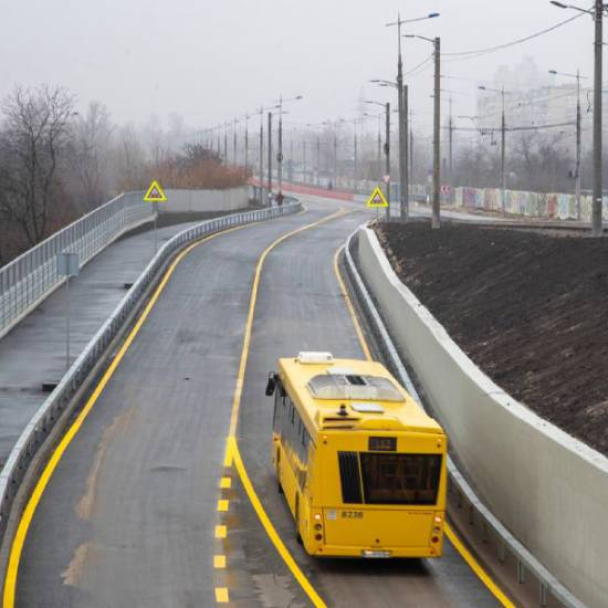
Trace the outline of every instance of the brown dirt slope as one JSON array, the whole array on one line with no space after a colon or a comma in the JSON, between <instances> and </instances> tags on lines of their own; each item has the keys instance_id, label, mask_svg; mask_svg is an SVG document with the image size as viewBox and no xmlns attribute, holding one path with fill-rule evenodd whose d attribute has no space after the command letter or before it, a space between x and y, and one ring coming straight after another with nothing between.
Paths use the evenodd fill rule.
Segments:
<instances>
[{"instance_id":1,"label":"brown dirt slope","mask_svg":"<svg viewBox=\"0 0 608 608\"><path fill-rule=\"evenodd\" d=\"M452 224L433 232L427 223L413 223L406 226L395 224L379 226L378 234L399 277L428 308L475 363L512 396L569 433L608 455L608 240L547 231L537 232Z\"/></svg>"}]
</instances>

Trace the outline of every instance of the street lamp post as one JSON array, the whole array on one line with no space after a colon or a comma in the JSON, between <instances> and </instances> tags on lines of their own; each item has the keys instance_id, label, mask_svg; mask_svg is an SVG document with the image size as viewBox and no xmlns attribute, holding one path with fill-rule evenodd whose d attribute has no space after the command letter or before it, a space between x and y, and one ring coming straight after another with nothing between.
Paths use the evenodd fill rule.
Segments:
<instances>
[{"instance_id":1,"label":"street lamp post","mask_svg":"<svg viewBox=\"0 0 608 608\"><path fill-rule=\"evenodd\" d=\"M431 225L433 229L440 229L440 180L441 148L440 129L441 113L440 109L441 103L441 88L440 83L441 73L440 69L441 45L439 36L432 39L418 35L405 35L406 38L416 38L424 40L433 44L434 50L434 109L433 113L434 117L433 124L433 186L432 209Z\"/></svg>"},{"instance_id":2,"label":"street lamp post","mask_svg":"<svg viewBox=\"0 0 608 608\"><path fill-rule=\"evenodd\" d=\"M399 144L399 169L400 191L400 216L401 222L407 222L409 218L409 186L408 163L408 151L407 102L407 87L404 88L403 81L403 67L401 43L401 27L403 24L426 20L438 17L440 14L435 12L419 18L405 20L401 20L400 14L398 14L398 21L386 24L387 27L397 26L398 46L398 63L397 78L396 82L398 97L398 122Z\"/></svg>"},{"instance_id":3,"label":"street lamp post","mask_svg":"<svg viewBox=\"0 0 608 608\"><path fill-rule=\"evenodd\" d=\"M282 196L283 170L283 125L282 121L283 111L283 104L289 102L303 99L303 95L299 95L289 99L284 99L280 97L278 102L279 114L278 139L278 150L277 154L278 172L278 193Z\"/></svg>"},{"instance_id":4,"label":"street lamp post","mask_svg":"<svg viewBox=\"0 0 608 608\"><path fill-rule=\"evenodd\" d=\"M602 214L603 202L602 173L602 61L603 39L603 17L607 5L601 0L595 0L593 10L588 10L575 5L564 4L555 0L550 0L551 4L563 9L571 9L586 13L593 17L595 24L594 57L594 90L593 113L593 174L592 197L592 221L591 230L593 236L601 236L603 232Z\"/></svg>"},{"instance_id":5,"label":"street lamp post","mask_svg":"<svg viewBox=\"0 0 608 608\"><path fill-rule=\"evenodd\" d=\"M272 199L272 112L268 112L268 198L270 202Z\"/></svg>"},{"instance_id":6,"label":"street lamp post","mask_svg":"<svg viewBox=\"0 0 608 608\"><path fill-rule=\"evenodd\" d=\"M385 176L386 188L386 197L388 205L386 213L386 221L390 223L390 171L391 173L390 164L390 103L388 102L385 104L375 101L366 101L365 103L377 105L384 107L386 115L385 120L385 139L384 150L386 161L386 172Z\"/></svg>"},{"instance_id":7,"label":"street lamp post","mask_svg":"<svg viewBox=\"0 0 608 608\"><path fill-rule=\"evenodd\" d=\"M505 197L506 185L505 159L506 151L506 130L505 107L505 92L504 85L499 89L494 89L483 86L479 86L479 90L500 94L502 107L501 114L501 209L504 214L506 210L506 201Z\"/></svg>"},{"instance_id":8,"label":"street lamp post","mask_svg":"<svg viewBox=\"0 0 608 608\"><path fill-rule=\"evenodd\" d=\"M554 70L549 70L550 74L566 77L576 78L577 86L576 122L576 153L575 176L575 193L577 214L577 218L580 222L581 216L581 179L580 174L581 152L581 115L580 92L580 79L585 78L580 75L578 68L576 74L565 73Z\"/></svg>"}]
</instances>

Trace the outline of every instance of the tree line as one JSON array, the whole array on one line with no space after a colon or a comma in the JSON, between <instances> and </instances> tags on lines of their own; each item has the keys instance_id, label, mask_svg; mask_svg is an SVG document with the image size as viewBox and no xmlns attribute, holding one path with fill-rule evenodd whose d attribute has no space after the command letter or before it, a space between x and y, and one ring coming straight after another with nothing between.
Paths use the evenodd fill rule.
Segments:
<instances>
[{"instance_id":1,"label":"tree line","mask_svg":"<svg viewBox=\"0 0 608 608\"><path fill-rule=\"evenodd\" d=\"M76 97L63 88L44 85L36 89L15 88L0 104L0 266L37 244L59 229L102 204L121 192L146 188L152 179L160 179L163 186L177 188L228 188L243 185L249 176L246 169L226 166L218 154L196 143L196 135L185 127L181 118L173 114L168 128L164 130L154 118L141 128L131 124L119 125L114 122L107 107L101 102L91 102L84 112L77 111Z\"/></svg>"}]
</instances>

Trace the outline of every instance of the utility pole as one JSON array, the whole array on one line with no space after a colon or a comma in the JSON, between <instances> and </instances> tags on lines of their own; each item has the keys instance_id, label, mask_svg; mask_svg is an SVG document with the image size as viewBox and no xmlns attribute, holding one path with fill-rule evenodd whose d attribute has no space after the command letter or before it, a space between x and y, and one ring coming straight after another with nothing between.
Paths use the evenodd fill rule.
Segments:
<instances>
[{"instance_id":1,"label":"utility pole","mask_svg":"<svg viewBox=\"0 0 608 608\"><path fill-rule=\"evenodd\" d=\"M602 225L602 200L603 196L602 187L602 62L603 40L603 19L604 5L602 0L596 0L594 13L595 23L595 46L594 79L593 127L593 167L594 171L593 180L592 234L594 236L601 236L603 230Z\"/></svg>"},{"instance_id":2,"label":"utility pole","mask_svg":"<svg viewBox=\"0 0 608 608\"><path fill-rule=\"evenodd\" d=\"M224 123L224 159L227 164L228 161L228 123Z\"/></svg>"},{"instance_id":3,"label":"utility pole","mask_svg":"<svg viewBox=\"0 0 608 608\"><path fill-rule=\"evenodd\" d=\"M434 42L434 58L435 62L434 85L434 123L433 127L434 133L433 141L434 151L433 184L432 213L432 220L431 224L433 229L440 229L440 123L440 96L441 92L440 87L440 37L435 37Z\"/></svg>"},{"instance_id":4,"label":"utility pole","mask_svg":"<svg viewBox=\"0 0 608 608\"><path fill-rule=\"evenodd\" d=\"M334 132L334 189L338 188L338 147L337 134L338 133Z\"/></svg>"},{"instance_id":5,"label":"utility pole","mask_svg":"<svg viewBox=\"0 0 608 608\"><path fill-rule=\"evenodd\" d=\"M580 93L580 72L577 68L577 99L576 122L576 149L575 188L577 215L577 220L581 221L581 182L580 173L581 151L581 116Z\"/></svg>"},{"instance_id":6,"label":"utility pole","mask_svg":"<svg viewBox=\"0 0 608 608\"><path fill-rule=\"evenodd\" d=\"M388 204L386 212L386 221L390 223L390 171L391 173L390 162L390 102L386 102L386 135L385 144L386 166L386 196Z\"/></svg>"},{"instance_id":7,"label":"utility pole","mask_svg":"<svg viewBox=\"0 0 608 608\"><path fill-rule=\"evenodd\" d=\"M249 168L249 146L248 125L249 116L247 113L245 116L245 168Z\"/></svg>"},{"instance_id":8,"label":"utility pole","mask_svg":"<svg viewBox=\"0 0 608 608\"><path fill-rule=\"evenodd\" d=\"M268 197L271 205L272 197L272 112L268 112Z\"/></svg>"},{"instance_id":9,"label":"utility pole","mask_svg":"<svg viewBox=\"0 0 608 608\"><path fill-rule=\"evenodd\" d=\"M261 119L260 124L259 147L259 160L260 180L260 184L263 191L264 167L264 161L263 157L264 147L264 131L263 127L264 123L264 110L261 106L260 113L260 117ZM264 201L261 202L264 204Z\"/></svg>"},{"instance_id":10,"label":"utility pole","mask_svg":"<svg viewBox=\"0 0 608 608\"><path fill-rule=\"evenodd\" d=\"M306 182L306 140L304 136L303 143L303 175L302 180L305 185Z\"/></svg>"},{"instance_id":11,"label":"utility pole","mask_svg":"<svg viewBox=\"0 0 608 608\"><path fill-rule=\"evenodd\" d=\"M283 140L282 117L282 99L280 103L279 116L278 139L278 151L277 155L278 171L278 191L279 195L282 191L283 173Z\"/></svg>"},{"instance_id":12,"label":"utility pole","mask_svg":"<svg viewBox=\"0 0 608 608\"><path fill-rule=\"evenodd\" d=\"M238 121L235 119L233 123L233 164L236 165L238 164L237 155L237 125Z\"/></svg>"},{"instance_id":13,"label":"utility pole","mask_svg":"<svg viewBox=\"0 0 608 608\"><path fill-rule=\"evenodd\" d=\"M450 95L449 104L450 109L449 120L449 174L450 198L450 202L453 203L454 199L453 195L454 191L453 168L453 126L452 103L452 98Z\"/></svg>"},{"instance_id":14,"label":"utility pole","mask_svg":"<svg viewBox=\"0 0 608 608\"><path fill-rule=\"evenodd\" d=\"M353 178L354 176L354 187L355 191L357 190L358 174L358 149L357 126L357 122L355 118L354 125L354 173Z\"/></svg>"},{"instance_id":15,"label":"utility pole","mask_svg":"<svg viewBox=\"0 0 608 608\"><path fill-rule=\"evenodd\" d=\"M502 107L501 130L501 205L502 213L504 214L506 210L506 179L505 166L506 144L505 138L506 134L505 105L505 95L504 84L501 89Z\"/></svg>"},{"instance_id":16,"label":"utility pole","mask_svg":"<svg viewBox=\"0 0 608 608\"><path fill-rule=\"evenodd\" d=\"M407 171L406 162L406 151L407 147L405 126L404 113L403 67L401 44L401 26L402 22L398 14L397 28L398 36L398 65L397 78L398 102L398 115L399 157L400 204L400 216L401 222L406 222L408 219L409 212L406 194L407 186L406 175Z\"/></svg>"},{"instance_id":17,"label":"utility pole","mask_svg":"<svg viewBox=\"0 0 608 608\"><path fill-rule=\"evenodd\" d=\"M403 154L402 166L404 171L402 179L402 199L405 210L405 213L402 205L401 214L401 221L406 223L409 219L409 185L410 179L409 164L408 143L409 123L408 119L409 113L409 94L408 85L403 85L403 106L402 110L403 122L403 127L400 134L400 142L402 145L402 151L400 148L400 154Z\"/></svg>"},{"instance_id":18,"label":"utility pole","mask_svg":"<svg viewBox=\"0 0 608 608\"><path fill-rule=\"evenodd\" d=\"M409 174L413 179L414 171L414 140L413 125L413 121L411 112L410 111L409 124L409 160L410 166L409 170Z\"/></svg>"}]
</instances>

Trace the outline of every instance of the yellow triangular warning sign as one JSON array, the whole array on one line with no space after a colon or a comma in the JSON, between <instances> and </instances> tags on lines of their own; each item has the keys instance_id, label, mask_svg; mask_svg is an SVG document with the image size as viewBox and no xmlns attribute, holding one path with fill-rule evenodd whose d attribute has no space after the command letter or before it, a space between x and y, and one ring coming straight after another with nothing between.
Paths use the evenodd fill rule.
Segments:
<instances>
[{"instance_id":1,"label":"yellow triangular warning sign","mask_svg":"<svg viewBox=\"0 0 608 608\"><path fill-rule=\"evenodd\" d=\"M144 202L153 202L151 203L165 202L168 200L165 194L158 181L154 180L151 184L146 194L143 198Z\"/></svg>"},{"instance_id":2,"label":"yellow triangular warning sign","mask_svg":"<svg viewBox=\"0 0 608 608\"><path fill-rule=\"evenodd\" d=\"M380 187L376 187L372 193L366 204L367 208L384 208L388 207L388 203L385 196Z\"/></svg>"}]
</instances>

